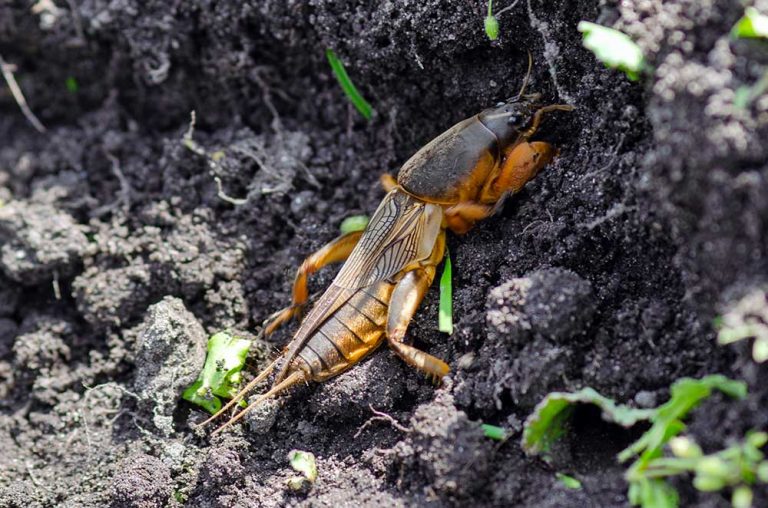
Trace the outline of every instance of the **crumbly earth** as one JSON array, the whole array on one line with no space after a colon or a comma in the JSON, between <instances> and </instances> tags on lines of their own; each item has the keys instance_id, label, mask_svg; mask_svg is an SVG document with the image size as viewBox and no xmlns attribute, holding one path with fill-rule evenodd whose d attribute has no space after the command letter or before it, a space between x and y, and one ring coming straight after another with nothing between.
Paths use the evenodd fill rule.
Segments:
<instances>
[{"instance_id":1,"label":"crumbly earth","mask_svg":"<svg viewBox=\"0 0 768 508\"><path fill-rule=\"evenodd\" d=\"M0 52L47 131L40 134L25 120L6 85L0 89L0 506L141 507L170 506L627 506L626 485L614 455L638 435L603 422L596 411L579 411L552 466L525 456L518 444L523 421L546 392L589 386L624 403L648 407L665 401L674 379L719 372L748 381L751 396L740 402L714 396L690 417L689 433L708 451L718 450L750 429L768 427L768 374L749 357L748 344L718 347L711 321L768 280L768 95L759 95L743 108L735 104L738 89L754 85L768 67L768 46L760 41L732 40L728 33L744 7L733 0L536 0L495 2L495 10L516 4L499 17L501 38L491 43L482 31L485 1L248 1L244 2L104 0L37 2L0 2ZM376 180L385 171L393 173L412 153L450 125L518 92L531 51L534 63L528 90L541 92L547 102L573 104L575 112L550 114L540 135L560 148L555 161L497 214L463 237L448 237L454 268L455 332L450 338L436 331L437 289L431 291L407 333L417 346L450 362L453 373L438 388L384 349L334 381L299 388L232 431L212 438L191 430L205 415L177 397L200 361L201 339L224 328L254 332L266 317L289 301L293 273L304 257L334 237L344 216L372 212L383 194ZM602 66L581 44L578 21L589 20L622 29L642 46L651 70L638 83ZM325 60L325 48L333 48L376 111L370 123L361 118L344 97ZM319 478L311 488L293 492L286 485L290 449L310 450L317 458ZM683 478L677 482L684 505L724 506L729 493L699 493ZM254 349L251 368L290 337L286 330ZM512 439L500 444L484 438L480 422L506 427ZM569 490L555 478L560 471L580 479L582 490ZM313 278L312 291L321 290L334 277L332 268ZM767 492L757 490L755 504L768 504ZM753 2L767 14L767 0Z\"/></svg>"}]
</instances>

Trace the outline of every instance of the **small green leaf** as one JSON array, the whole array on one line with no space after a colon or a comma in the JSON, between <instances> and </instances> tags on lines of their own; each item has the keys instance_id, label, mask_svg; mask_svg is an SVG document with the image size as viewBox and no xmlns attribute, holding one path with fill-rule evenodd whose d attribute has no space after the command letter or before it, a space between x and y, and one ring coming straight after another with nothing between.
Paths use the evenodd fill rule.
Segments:
<instances>
[{"instance_id":1,"label":"small green leaf","mask_svg":"<svg viewBox=\"0 0 768 508\"><path fill-rule=\"evenodd\" d=\"M683 436L673 437L669 442L669 446L675 456L681 458L698 458L702 456L703 452L699 445L691 439Z\"/></svg>"},{"instance_id":2,"label":"small green leaf","mask_svg":"<svg viewBox=\"0 0 768 508\"><path fill-rule=\"evenodd\" d=\"M633 81L638 79L640 73L645 67L645 61L641 48L627 35L619 31L593 23L581 20L578 25L578 30L583 33L583 45L593 53L607 67L621 70Z\"/></svg>"},{"instance_id":3,"label":"small green leaf","mask_svg":"<svg viewBox=\"0 0 768 508\"><path fill-rule=\"evenodd\" d=\"M291 450L288 455L288 459L292 468L298 472L302 473L307 480L312 483L317 479L317 470L315 458L312 453L299 450Z\"/></svg>"},{"instance_id":4,"label":"small green leaf","mask_svg":"<svg viewBox=\"0 0 768 508\"><path fill-rule=\"evenodd\" d=\"M768 461L763 461L758 465L757 470L757 477L760 481L764 483L768 483Z\"/></svg>"},{"instance_id":5,"label":"small green leaf","mask_svg":"<svg viewBox=\"0 0 768 508\"><path fill-rule=\"evenodd\" d=\"M768 441L768 433L760 431L755 432L749 432L746 437L747 443L751 446L758 449L763 447Z\"/></svg>"},{"instance_id":6,"label":"small green leaf","mask_svg":"<svg viewBox=\"0 0 768 508\"><path fill-rule=\"evenodd\" d=\"M213 414L222 406L221 401L216 397L232 398L236 395L241 377L240 372L244 365L251 343L247 340L237 338L226 332L219 332L211 337L208 342L206 360L202 371L196 382L183 392L182 398L200 406Z\"/></svg>"},{"instance_id":7,"label":"small green leaf","mask_svg":"<svg viewBox=\"0 0 768 508\"><path fill-rule=\"evenodd\" d=\"M484 433L485 437L495 440L499 441L503 441L506 437L506 431L501 427L495 426L488 424L482 424L481 427Z\"/></svg>"},{"instance_id":8,"label":"small green leaf","mask_svg":"<svg viewBox=\"0 0 768 508\"><path fill-rule=\"evenodd\" d=\"M732 508L751 508L753 499L753 494L752 489L747 486L741 486L734 489L732 497Z\"/></svg>"},{"instance_id":9,"label":"small green leaf","mask_svg":"<svg viewBox=\"0 0 768 508\"><path fill-rule=\"evenodd\" d=\"M640 471L647 466L648 461L661 454L661 450L665 443L682 431L685 427L681 420L687 415L689 411L710 395L713 389L717 389L734 398L742 399L746 397L747 388L744 382L731 380L721 375L710 375L700 379L681 378L672 385L670 400L666 403L654 410L656 414L651 418L653 425L635 442L620 453L618 457L620 462L624 462L636 454L641 456L639 463L635 465Z\"/></svg>"},{"instance_id":10,"label":"small green leaf","mask_svg":"<svg viewBox=\"0 0 768 508\"><path fill-rule=\"evenodd\" d=\"M755 336L758 332L758 328L750 324L744 324L744 325L733 327L725 327L721 328L718 334L718 343L721 345L725 345L733 343L743 339Z\"/></svg>"},{"instance_id":11,"label":"small green leaf","mask_svg":"<svg viewBox=\"0 0 768 508\"><path fill-rule=\"evenodd\" d=\"M208 396L204 393L200 393L203 383L199 378L198 380L186 389L182 394L183 399L200 406L211 414L215 414L222 406L221 400L217 397L213 396Z\"/></svg>"},{"instance_id":12,"label":"small green leaf","mask_svg":"<svg viewBox=\"0 0 768 508\"><path fill-rule=\"evenodd\" d=\"M679 497L676 490L663 480L655 479L643 479L630 485L630 502L634 505L639 505L645 508L677 508Z\"/></svg>"},{"instance_id":13,"label":"small green leaf","mask_svg":"<svg viewBox=\"0 0 768 508\"><path fill-rule=\"evenodd\" d=\"M365 215L354 215L345 218L340 225L340 229L342 234L346 234L357 231L361 231L365 229L369 222L369 217Z\"/></svg>"},{"instance_id":14,"label":"small green leaf","mask_svg":"<svg viewBox=\"0 0 768 508\"><path fill-rule=\"evenodd\" d=\"M754 361L758 363L762 363L768 360L768 341L765 337L761 337L756 339L753 345L752 355Z\"/></svg>"},{"instance_id":15,"label":"small green leaf","mask_svg":"<svg viewBox=\"0 0 768 508\"><path fill-rule=\"evenodd\" d=\"M570 489L577 490L582 488L581 482L577 479L571 476L559 472L555 474L559 482L565 486L565 487Z\"/></svg>"},{"instance_id":16,"label":"small green leaf","mask_svg":"<svg viewBox=\"0 0 768 508\"><path fill-rule=\"evenodd\" d=\"M72 76L70 76L66 78L65 82L65 86L68 91L69 92L73 94L77 93L79 89L79 86L77 80Z\"/></svg>"},{"instance_id":17,"label":"small green leaf","mask_svg":"<svg viewBox=\"0 0 768 508\"><path fill-rule=\"evenodd\" d=\"M732 38L768 38L768 16L761 14L758 10L753 7L749 7L745 9L745 15L737 21L731 31Z\"/></svg>"},{"instance_id":18,"label":"small green leaf","mask_svg":"<svg viewBox=\"0 0 768 508\"><path fill-rule=\"evenodd\" d=\"M446 250L444 267L439 286L440 294L439 303L438 326L438 331L449 334L453 334L452 305L452 270L451 259L448 251Z\"/></svg>"},{"instance_id":19,"label":"small green leaf","mask_svg":"<svg viewBox=\"0 0 768 508\"><path fill-rule=\"evenodd\" d=\"M733 103L736 108L740 109L745 109L749 104L752 90L751 87L742 85L735 90ZM722 344L722 343L718 337L718 341Z\"/></svg>"},{"instance_id":20,"label":"small green leaf","mask_svg":"<svg viewBox=\"0 0 768 508\"><path fill-rule=\"evenodd\" d=\"M327 48L326 56L334 74L346 95L358 111L366 120L370 120L372 115L373 110L371 106L362 96L348 75L344 66L333 50Z\"/></svg>"},{"instance_id":21,"label":"small green leaf","mask_svg":"<svg viewBox=\"0 0 768 508\"><path fill-rule=\"evenodd\" d=\"M523 434L522 446L526 452L533 455L543 452L547 452L553 443L563 435L565 431L564 426L573 411L575 404L588 403L598 406L603 412L604 418L625 427L630 427L639 421L651 419L655 410L632 408L628 406L616 404L613 400L603 396L591 388L587 387L577 392L570 393L562 392L555 392L548 394L542 402L538 404L525 423Z\"/></svg>"},{"instance_id":22,"label":"small green leaf","mask_svg":"<svg viewBox=\"0 0 768 508\"><path fill-rule=\"evenodd\" d=\"M703 492L713 492L718 491L724 488L727 482L721 477L704 475L698 475L693 479L693 484L696 489Z\"/></svg>"},{"instance_id":23,"label":"small green leaf","mask_svg":"<svg viewBox=\"0 0 768 508\"><path fill-rule=\"evenodd\" d=\"M697 463L696 472L699 475L710 477L723 478L729 476L729 468L727 463L719 457L713 456L708 456L703 458Z\"/></svg>"}]
</instances>

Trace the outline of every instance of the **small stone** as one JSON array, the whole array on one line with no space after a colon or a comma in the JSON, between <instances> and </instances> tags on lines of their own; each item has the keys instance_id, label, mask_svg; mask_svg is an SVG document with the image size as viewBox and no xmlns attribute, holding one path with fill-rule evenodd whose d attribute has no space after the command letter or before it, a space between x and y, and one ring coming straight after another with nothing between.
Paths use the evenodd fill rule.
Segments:
<instances>
[{"instance_id":1,"label":"small stone","mask_svg":"<svg viewBox=\"0 0 768 508\"><path fill-rule=\"evenodd\" d=\"M184 389L196 380L204 364L207 341L207 335L195 316L188 311L180 299L173 297L165 297L162 301L150 307L139 334L136 368L135 388L142 403L151 407L155 425L167 437L173 433L173 413Z\"/></svg>"}]
</instances>

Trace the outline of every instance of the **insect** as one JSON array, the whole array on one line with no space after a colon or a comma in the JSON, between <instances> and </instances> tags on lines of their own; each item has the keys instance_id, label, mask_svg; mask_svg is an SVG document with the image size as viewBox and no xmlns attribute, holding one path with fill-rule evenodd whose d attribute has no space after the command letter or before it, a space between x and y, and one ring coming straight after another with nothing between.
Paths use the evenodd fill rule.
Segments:
<instances>
[{"instance_id":1,"label":"insect","mask_svg":"<svg viewBox=\"0 0 768 508\"><path fill-rule=\"evenodd\" d=\"M524 95L527 78L517 96L456 124L423 147L403 165L396 180L388 174L381 178L387 193L365 229L340 236L307 258L298 270L293 286L292 305L274 315L264 332L268 336L278 327L294 318L300 318L308 300L307 277L316 271L332 263L345 262L332 283L301 322L293 338L280 356L267 367L221 410L201 425L208 423L230 408L279 367L279 371L271 388L254 402L219 428L219 432L244 416L250 409L300 383L322 382L343 372L356 364L384 342L405 362L435 379L440 379L450 371L444 361L404 342L407 327L434 278L437 266L444 257L447 229L459 234L466 233L477 222L493 214L506 195L516 193L554 157L556 151L549 143L532 140L547 112L573 110L569 105L540 105L541 94Z\"/></svg>"}]
</instances>

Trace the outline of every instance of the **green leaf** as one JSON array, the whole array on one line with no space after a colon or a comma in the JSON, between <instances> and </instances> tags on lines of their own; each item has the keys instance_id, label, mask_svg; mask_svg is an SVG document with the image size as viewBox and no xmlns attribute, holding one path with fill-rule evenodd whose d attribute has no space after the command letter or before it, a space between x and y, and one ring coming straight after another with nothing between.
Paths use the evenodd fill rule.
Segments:
<instances>
[{"instance_id":1,"label":"green leaf","mask_svg":"<svg viewBox=\"0 0 768 508\"><path fill-rule=\"evenodd\" d=\"M361 231L365 229L369 222L369 217L365 215L354 215L345 218L340 225L340 229L342 234L346 234L357 231Z\"/></svg>"},{"instance_id":2,"label":"green leaf","mask_svg":"<svg viewBox=\"0 0 768 508\"><path fill-rule=\"evenodd\" d=\"M678 505L679 497L677 491L666 482L658 479L647 479L645 478L630 484L629 495L630 504L639 505L645 508L676 508Z\"/></svg>"},{"instance_id":3,"label":"green leaf","mask_svg":"<svg viewBox=\"0 0 768 508\"><path fill-rule=\"evenodd\" d=\"M214 335L209 339L207 347L207 356L203 369L196 382L183 392L182 398L202 407L211 413L215 413L222 405L218 397L231 398L237 394L241 376L240 372L244 365L251 342L247 340L237 338L226 332L221 332Z\"/></svg>"},{"instance_id":4,"label":"green leaf","mask_svg":"<svg viewBox=\"0 0 768 508\"><path fill-rule=\"evenodd\" d=\"M581 21L578 25L578 30L583 33L583 45L593 53L607 67L622 70L632 80L637 80L641 71L645 68L645 61L641 48L625 34L619 31L586 21Z\"/></svg>"},{"instance_id":5,"label":"green leaf","mask_svg":"<svg viewBox=\"0 0 768 508\"><path fill-rule=\"evenodd\" d=\"M366 120L370 120L373 111L371 106L362 96L349 77L343 64L332 49L326 49L326 56L334 74L346 95L358 111Z\"/></svg>"},{"instance_id":6,"label":"green leaf","mask_svg":"<svg viewBox=\"0 0 768 508\"><path fill-rule=\"evenodd\" d=\"M732 508L748 508L752 507L753 495L752 489L747 486L741 486L734 489L732 497Z\"/></svg>"},{"instance_id":7,"label":"green leaf","mask_svg":"<svg viewBox=\"0 0 768 508\"><path fill-rule=\"evenodd\" d=\"M573 393L561 392L555 392L548 394L542 402L538 404L525 423L522 441L522 446L527 453L533 455L548 451L553 443L563 435L565 431L564 425L571 415L575 404L588 403L598 406L603 412L603 417L607 420L625 427L630 427L639 421L651 419L654 410L632 408L628 406L616 404L613 400L603 396L593 389L588 387Z\"/></svg>"},{"instance_id":8,"label":"green leaf","mask_svg":"<svg viewBox=\"0 0 768 508\"><path fill-rule=\"evenodd\" d=\"M646 432L636 441L618 455L619 462L624 462L633 456L640 455L640 462L632 467L641 471L651 459L661 455L663 445L673 437L682 431L685 427L681 420L687 415L689 411L710 395L713 389L717 389L730 396L739 399L746 398L747 388L744 382L731 380L721 375L710 375L700 379L684 378L678 380L671 386L671 396L669 401L656 409L651 419L653 423L650 429Z\"/></svg>"},{"instance_id":9,"label":"green leaf","mask_svg":"<svg viewBox=\"0 0 768 508\"><path fill-rule=\"evenodd\" d=\"M768 483L768 461L763 461L757 466L757 470L756 475L759 480L764 483Z\"/></svg>"},{"instance_id":10,"label":"green leaf","mask_svg":"<svg viewBox=\"0 0 768 508\"><path fill-rule=\"evenodd\" d=\"M499 441L503 441L506 437L506 432L504 428L487 424L481 424L481 427L484 433L485 437L495 440Z\"/></svg>"},{"instance_id":11,"label":"green leaf","mask_svg":"<svg viewBox=\"0 0 768 508\"><path fill-rule=\"evenodd\" d=\"M70 93L74 94L78 92L79 88L79 86L77 80L72 76L70 76L66 78L65 82L65 86L69 93Z\"/></svg>"},{"instance_id":12,"label":"green leaf","mask_svg":"<svg viewBox=\"0 0 768 508\"><path fill-rule=\"evenodd\" d=\"M317 477L317 470L315 458L313 454L309 452L294 449L289 452L288 459L293 469L303 474L306 479L310 482L314 482Z\"/></svg>"},{"instance_id":13,"label":"green leaf","mask_svg":"<svg viewBox=\"0 0 768 508\"><path fill-rule=\"evenodd\" d=\"M761 14L758 10L753 7L749 7L745 9L745 15L737 21L731 31L732 38L768 38L768 16Z\"/></svg>"},{"instance_id":14,"label":"green leaf","mask_svg":"<svg viewBox=\"0 0 768 508\"><path fill-rule=\"evenodd\" d=\"M761 337L756 339L753 345L752 356L753 354L753 360L758 363L762 363L768 360L768 339L765 337Z\"/></svg>"},{"instance_id":15,"label":"green leaf","mask_svg":"<svg viewBox=\"0 0 768 508\"><path fill-rule=\"evenodd\" d=\"M577 479L571 476L559 472L555 474L559 482L565 486L565 487L570 489L577 490L582 488L581 482Z\"/></svg>"},{"instance_id":16,"label":"green leaf","mask_svg":"<svg viewBox=\"0 0 768 508\"><path fill-rule=\"evenodd\" d=\"M439 303L438 326L438 331L449 334L453 334L452 305L452 268L451 259L448 251L446 250L444 267L439 286L440 294Z\"/></svg>"},{"instance_id":17,"label":"green leaf","mask_svg":"<svg viewBox=\"0 0 768 508\"><path fill-rule=\"evenodd\" d=\"M215 414L222 406L222 402L218 397L212 396L208 397L204 394L200 396L199 391L203 385L202 381L199 379L186 389L182 394L183 399L200 406L211 414Z\"/></svg>"}]
</instances>

